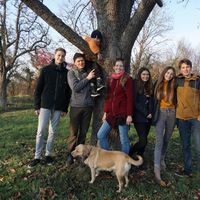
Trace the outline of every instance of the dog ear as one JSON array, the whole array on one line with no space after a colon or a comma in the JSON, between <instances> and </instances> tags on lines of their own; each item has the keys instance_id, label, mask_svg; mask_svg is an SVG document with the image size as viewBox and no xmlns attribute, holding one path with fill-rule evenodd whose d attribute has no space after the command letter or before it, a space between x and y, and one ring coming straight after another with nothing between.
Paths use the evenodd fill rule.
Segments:
<instances>
[{"instance_id":1,"label":"dog ear","mask_svg":"<svg viewBox=\"0 0 200 200\"><path fill-rule=\"evenodd\" d=\"M90 153L92 149L92 146L88 145L85 145L84 152L84 156L88 156Z\"/></svg>"}]
</instances>

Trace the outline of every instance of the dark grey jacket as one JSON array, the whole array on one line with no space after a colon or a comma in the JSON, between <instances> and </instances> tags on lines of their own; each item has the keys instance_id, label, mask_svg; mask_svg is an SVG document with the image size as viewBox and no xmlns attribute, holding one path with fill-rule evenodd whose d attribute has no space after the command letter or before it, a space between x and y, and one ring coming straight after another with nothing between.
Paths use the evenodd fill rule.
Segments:
<instances>
[{"instance_id":1,"label":"dark grey jacket","mask_svg":"<svg viewBox=\"0 0 200 200\"><path fill-rule=\"evenodd\" d=\"M73 69L68 72L68 82L70 87L72 91L72 94L70 102L71 107L93 107L94 105L94 101L92 97L91 98L90 84L89 80L86 79L87 75L87 74L84 70L80 71L76 70L77 69Z\"/></svg>"}]
</instances>

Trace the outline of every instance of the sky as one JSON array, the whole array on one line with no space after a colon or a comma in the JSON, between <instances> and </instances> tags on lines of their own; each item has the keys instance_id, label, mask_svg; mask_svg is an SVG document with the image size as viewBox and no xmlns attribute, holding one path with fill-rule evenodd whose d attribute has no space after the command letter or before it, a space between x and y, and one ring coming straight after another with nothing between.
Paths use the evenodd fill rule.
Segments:
<instances>
[{"instance_id":1,"label":"sky","mask_svg":"<svg viewBox=\"0 0 200 200\"><path fill-rule=\"evenodd\" d=\"M173 29L169 34L170 39L177 41L184 38L187 41L194 47L197 47L200 43L200 1L198 0L189 0L187 4L185 3L174 3L178 1L174 0L171 0L171 3L168 3L169 11L172 16L173 20Z\"/></svg>"},{"instance_id":2,"label":"sky","mask_svg":"<svg viewBox=\"0 0 200 200\"><path fill-rule=\"evenodd\" d=\"M170 44L176 45L178 41L183 39L194 48L197 48L200 44L200 1L198 0L189 0L187 3L187 0L186 0L182 3L179 3L183 0L163 0L163 2L166 2L166 6L159 9L167 9L167 13L172 17L172 23L173 29L170 31L165 35L166 39L169 39L169 44L172 43ZM53 12L58 15L61 7L66 0L58 0L54 1L50 0L44 0L44 4ZM60 37L59 36L55 31L52 31L53 35Z\"/></svg>"}]
</instances>

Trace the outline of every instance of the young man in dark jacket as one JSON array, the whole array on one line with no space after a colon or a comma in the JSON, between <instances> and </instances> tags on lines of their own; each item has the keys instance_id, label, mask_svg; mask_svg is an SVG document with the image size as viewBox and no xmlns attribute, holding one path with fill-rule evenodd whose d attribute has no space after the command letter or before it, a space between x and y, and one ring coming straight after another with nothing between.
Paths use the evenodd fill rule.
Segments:
<instances>
[{"instance_id":1,"label":"young man in dark jacket","mask_svg":"<svg viewBox=\"0 0 200 200\"><path fill-rule=\"evenodd\" d=\"M192 69L192 62L187 59L182 59L179 63L180 74L178 76L176 80L177 103L176 112L176 117L178 120L178 126L181 139L182 143L183 152L184 170L176 173L177 176L191 176L192 170L192 164L191 141L191 136L193 136L197 157L197 172L200 173L200 78L197 76L191 73Z\"/></svg>"},{"instance_id":2,"label":"young man in dark jacket","mask_svg":"<svg viewBox=\"0 0 200 200\"><path fill-rule=\"evenodd\" d=\"M67 112L71 94L71 91L67 79L67 75L68 71L66 67L66 63L64 62L66 53L65 49L61 48L55 49L55 56L51 64L43 68L42 69L38 81L35 91L34 98L35 96L35 112L38 117L38 125L36 139L36 143L35 156L29 165L29 167L33 167L41 162L41 155L44 144L44 138L45 130L49 122L49 132L47 142L46 144L45 163L52 164L53 161L52 156L52 152L53 144L55 137L56 133L56 129L60 119L60 116L64 116Z\"/></svg>"}]
</instances>

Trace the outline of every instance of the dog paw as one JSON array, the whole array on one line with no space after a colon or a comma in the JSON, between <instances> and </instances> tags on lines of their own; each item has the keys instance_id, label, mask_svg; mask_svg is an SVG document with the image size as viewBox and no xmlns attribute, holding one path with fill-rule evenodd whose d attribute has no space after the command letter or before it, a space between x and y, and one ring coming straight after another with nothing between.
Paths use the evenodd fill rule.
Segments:
<instances>
[{"instance_id":1,"label":"dog paw","mask_svg":"<svg viewBox=\"0 0 200 200\"><path fill-rule=\"evenodd\" d=\"M92 181L89 181L90 185L91 184L95 181L90 180Z\"/></svg>"},{"instance_id":2,"label":"dog paw","mask_svg":"<svg viewBox=\"0 0 200 200\"><path fill-rule=\"evenodd\" d=\"M95 175L96 178L99 174L99 173L98 171Z\"/></svg>"},{"instance_id":3,"label":"dog paw","mask_svg":"<svg viewBox=\"0 0 200 200\"><path fill-rule=\"evenodd\" d=\"M121 189L119 189L115 192L120 193L121 193Z\"/></svg>"}]
</instances>

